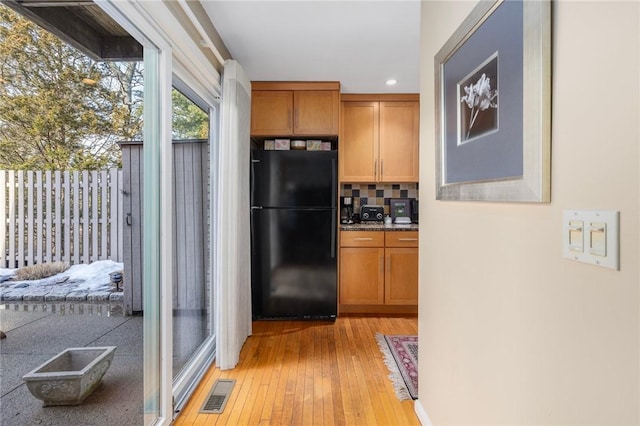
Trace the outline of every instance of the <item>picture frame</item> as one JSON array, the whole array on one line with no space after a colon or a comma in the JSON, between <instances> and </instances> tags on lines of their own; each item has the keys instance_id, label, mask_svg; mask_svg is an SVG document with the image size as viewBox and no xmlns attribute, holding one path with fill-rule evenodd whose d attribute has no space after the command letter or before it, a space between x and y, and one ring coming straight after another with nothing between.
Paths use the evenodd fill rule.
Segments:
<instances>
[{"instance_id":1,"label":"picture frame","mask_svg":"<svg viewBox=\"0 0 640 426\"><path fill-rule=\"evenodd\" d=\"M551 110L551 5L549 0L538 1L484 0L477 5L435 56L436 168L436 199L445 200L517 202L550 202Z\"/></svg>"}]
</instances>

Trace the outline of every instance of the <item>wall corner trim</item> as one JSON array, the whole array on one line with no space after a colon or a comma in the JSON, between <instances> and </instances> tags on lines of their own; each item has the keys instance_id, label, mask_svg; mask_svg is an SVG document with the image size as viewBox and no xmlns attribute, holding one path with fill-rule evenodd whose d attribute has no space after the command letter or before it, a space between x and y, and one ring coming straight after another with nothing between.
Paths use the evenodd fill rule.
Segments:
<instances>
[{"instance_id":1,"label":"wall corner trim","mask_svg":"<svg viewBox=\"0 0 640 426\"><path fill-rule=\"evenodd\" d=\"M422 426L432 426L432 424L429 418L425 409L421 403L419 399L414 402L414 410Z\"/></svg>"}]
</instances>

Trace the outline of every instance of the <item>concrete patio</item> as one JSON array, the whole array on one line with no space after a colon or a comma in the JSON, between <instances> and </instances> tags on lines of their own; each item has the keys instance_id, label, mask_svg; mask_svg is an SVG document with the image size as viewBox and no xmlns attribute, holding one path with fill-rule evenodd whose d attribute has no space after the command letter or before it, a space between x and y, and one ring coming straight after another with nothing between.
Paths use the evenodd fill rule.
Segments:
<instances>
[{"instance_id":1,"label":"concrete patio","mask_svg":"<svg viewBox=\"0 0 640 426\"><path fill-rule=\"evenodd\" d=\"M3 426L44 425L143 425L143 318L139 316L122 316L120 305L63 303L57 304L30 304L16 301L0 303L0 328L8 337L0 341L0 422ZM113 362L103 379L102 383L81 405L43 408L42 402L31 395L21 377L66 348L85 346L117 346Z\"/></svg>"}]
</instances>

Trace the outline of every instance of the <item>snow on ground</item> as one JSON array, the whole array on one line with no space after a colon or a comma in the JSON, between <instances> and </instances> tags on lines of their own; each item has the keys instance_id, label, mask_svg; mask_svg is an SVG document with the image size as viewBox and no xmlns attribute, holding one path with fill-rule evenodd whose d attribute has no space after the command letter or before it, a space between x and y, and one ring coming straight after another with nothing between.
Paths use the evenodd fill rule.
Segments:
<instances>
[{"instance_id":1,"label":"snow on ground","mask_svg":"<svg viewBox=\"0 0 640 426\"><path fill-rule=\"evenodd\" d=\"M96 291L104 288L110 286L110 273L123 270L124 264L109 260L103 260L94 262L90 264L82 264L74 265L65 271L50 277L38 280L24 281L6 281L16 273L16 269L6 269L0 268L0 285L6 289L31 289L48 286L65 286L72 285L76 291Z\"/></svg>"}]
</instances>

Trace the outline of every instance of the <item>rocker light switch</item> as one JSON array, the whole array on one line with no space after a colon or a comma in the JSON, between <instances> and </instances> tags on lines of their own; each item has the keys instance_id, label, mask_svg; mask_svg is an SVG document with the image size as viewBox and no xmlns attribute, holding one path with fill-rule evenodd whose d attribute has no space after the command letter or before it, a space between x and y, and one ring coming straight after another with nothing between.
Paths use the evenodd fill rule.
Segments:
<instances>
[{"instance_id":1,"label":"rocker light switch","mask_svg":"<svg viewBox=\"0 0 640 426\"><path fill-rule=\"evenodd\" d=\"M606 222L591 222L589 229L589 250L592 255L603 257L606 257L607 252L606 249Z\"/></svg>"},{"instance_id":2,"label":"rocker light switch","mask_svg":"<svg viewBox=\"0 0 640 426\"><path fill-rule=\"evenodd\" d=\"M584 250L583 224L583 221L573 220L569 221L569 225L568 229L569 235L569 250L582 253Z\"/></svg>"},{"instance_id":3,"label":"rocker light switch","mask_svg":"<svg viewBox=\"0 0 640 426\"><path fill-rule=\"evenodd\" d=\"M616 270L619 270L619 211L578 210L565 210L563 216L563 256L568 259Z\"/></svg>"}]
</instances>

